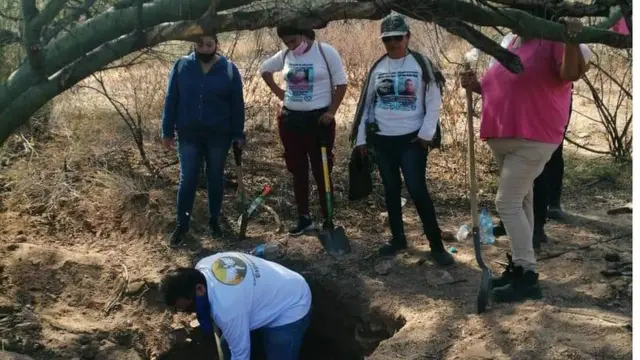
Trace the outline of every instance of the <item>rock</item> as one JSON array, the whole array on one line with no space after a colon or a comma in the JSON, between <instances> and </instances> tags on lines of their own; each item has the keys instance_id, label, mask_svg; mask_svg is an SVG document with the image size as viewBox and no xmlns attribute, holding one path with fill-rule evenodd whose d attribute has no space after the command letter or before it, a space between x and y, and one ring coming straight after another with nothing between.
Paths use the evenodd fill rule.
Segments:
<instances>
[{"instance_id":1,"label":"rock","mask_svg":"<svg viewBox=\"0 0 640 360\"><path fill-rule=\"evenodd\" d=\"M111 344L102 347L96 352L95 360L142 360L142 358L136 351L132 349L128 349L120 347Z\"/></svg>"},{"instance_id":2,"label":"rock","mask_svg":"<svg viewBox=\"0 0 640 360\"><path fill-rule=\"evenodd\" d=\"M34 359L28 356L15 353L6 351L0 351L0 360L32 360Z\"/></svg>"},{"instance_id":3,"label":"rock","mask_svg":"<svg viewBox=\"0 0 640 360\"><path fill-rule=\"evenodd\" d=\"M450 274L450 273L445 270L441 269L433 269L435 270L425 272L425 275L427 282L430 286L440 286L450 284L454 282L454 278Z\"/></svg>"},{"instance_id":4,"label":"rock","mask_svg":"<svg viewBox=\"0 0 640 360\"><path fill-rule=\"evenodd\" d=\"M131 296L129 295L134 295L140 292L145 285L147 283L143 280L136 280L129 282L129 283L127 287L126 295Z\"/></svg>"},{"instance_id":5,"label":"rock","mask_svg":"<svg viewBox=\"0 0 640 360\"><path fill-rule=\"evenodd\" d=\"M464 352L463 359L474 360L479 360L492 359L495 357L488 352L483 344L476 344L471 346Z\"/></svg>"},{"instance_id":6,"label":"rock","mask_svg":"<svg viewBox=\"0 0 640 360\"><path fill-rule=\"evenodd\" d=\"M387 275L393 267L395 262L393 261L395 260L386 260L378 263L375 267L376 272L380 275Z\"/></svg>"}]
</instances>

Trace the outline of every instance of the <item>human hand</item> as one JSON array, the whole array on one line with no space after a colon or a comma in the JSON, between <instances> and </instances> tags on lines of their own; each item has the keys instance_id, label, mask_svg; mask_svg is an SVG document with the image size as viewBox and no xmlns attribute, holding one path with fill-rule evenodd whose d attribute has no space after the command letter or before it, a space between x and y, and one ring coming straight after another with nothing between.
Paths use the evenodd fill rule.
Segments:
<instances>
[{"instance_id":1,"label":"human hand","mask_svg":"<svg viewBox=\"0 0 640 360\"><path fill-rule=\"evenodd\" d=\"M480 84L477 78L477 76L473 70L465 70L459 74L460 78L460 82L462 87L469 90L475 90L479 88Z\"/></svg>"},{"instance_id":2,"label":"human hand","mask_svg":"<svg viewBox=\"0 0 640 360\"><path fill-rule=\"evenodd\" d=\"M565 27L565 32L569 39L573 39L583 31L584 27L584 25L580 19L576 18L565 18L561 20L564 23Z\"/></svg>"},{"instance_id":3,"label":"human hand","mask_svg":"<svg viewBox=\"0 0 640 360\"><path fill-rule=\"evenodd\" d=\"M427 140L417 137L410 142L415 143L419 143L420 146L425 149L428 149L432 142Z\"/></svg>"},{"instance_id":4,"label":"human hand","mask_svg":"<svg viewBox=\"0 0 640 360\"><path fill-rule=\"evenodd\" d=\"M329 125L335 121L335 115L330 111L328 111L322 115L319 120L319 122L320 124L328 126Z\"/></svg>"},{"instance_id":5,"label":"human hand","mask_svg":"<svg viewBox=\"0 0 640 360\"><path fill-rule=\"evenodd\" d=\"M162 138L162 142L163 146L168 150L172 150L175 149L175 145L176 141L175 138Z\"/></svg>"}]
</instances>

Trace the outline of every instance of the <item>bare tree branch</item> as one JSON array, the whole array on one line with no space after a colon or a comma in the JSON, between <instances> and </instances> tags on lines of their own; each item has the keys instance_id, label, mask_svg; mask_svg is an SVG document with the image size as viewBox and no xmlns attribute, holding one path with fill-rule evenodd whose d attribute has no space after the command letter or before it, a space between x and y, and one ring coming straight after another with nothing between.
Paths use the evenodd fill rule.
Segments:
<instances>
[{"instance_id":1,"label":"bare tree branch","mask_svg":"<svg viewBox=\"0 0 640 360\"><path fill-rule=\"evenodd\" d=\"M65 5L69 0L49 0L43 9L37 17L33 19L29 25L41 30L45 26L52 22L54 18L58 15Z\"/></svg>"}]
</instances>

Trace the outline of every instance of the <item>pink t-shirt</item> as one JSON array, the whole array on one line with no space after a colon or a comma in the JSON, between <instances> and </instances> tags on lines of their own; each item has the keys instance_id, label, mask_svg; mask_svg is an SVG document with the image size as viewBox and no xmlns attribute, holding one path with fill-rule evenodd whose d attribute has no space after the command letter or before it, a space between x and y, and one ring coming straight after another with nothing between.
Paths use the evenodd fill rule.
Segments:
<instances>
[{"instance_id":1,"label":"pink t-shirt","mask_svg":"<svg viewBox=\"0 0 640 360\"><path fill-rule=\"evenodd\" d=\"M520 57L525 70L518 74L512 73L498 62L487 70L481 81L483 106L480 133L481 139L498 138L519 138L553 144L560 144L564 136L564 128L568 121L571 92L571 82L560 79L559 72L562 61L564 48L563 43L537 39L524 41L515 51L510 44L509 49Z\"/></svg>"}]
</instances>

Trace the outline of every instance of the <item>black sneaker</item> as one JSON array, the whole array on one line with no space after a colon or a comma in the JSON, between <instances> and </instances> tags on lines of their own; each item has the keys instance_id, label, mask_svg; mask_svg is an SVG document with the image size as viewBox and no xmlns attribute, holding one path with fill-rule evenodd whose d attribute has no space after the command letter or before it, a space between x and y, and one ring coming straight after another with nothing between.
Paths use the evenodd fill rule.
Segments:
<instances>
[{"instance_id":1,"label":"black sneaker","mask_svg":"<svg viewBox=\"0 0 640 360\"><path fill-rule=\"evenodd\" d=\"M491 278L492 288L496 288L504 286L508 284L513 280L514 276L515 266L513 262L511 254L507 254L508 263L500 277Z\"/></svg>"},{"instance_id":2,"label":"black sneaker","mask_svg":"<svg viewBox=\"0 0 640 360\"><path fill-rule=\"evenodd\" d=\"M178 247L183 244L185 239L185 236L189 230L177 225L173 232L170 239L169 245L174 248Z\"/></svg>"},{"instance_id":3,"label":"black sneaker","mask_svg":"<svg viewBox=\"0 0 640 360\"><path fill-rule=\"evenodd\" d=\"M292 236L299 236L305 233L306 232L315 230L313 223L313 222L309 216L300 216L298 220L297 225L289 230L289 234Z\"/></svg>"},{"instance_id":4,"label":"black sneaker","mask_svg":"<svg viewBox=\"0 0 640 360\"><path fill-rule=\"evenodd\" d=\"M543 296L538 280L539 275L532 271L523 271L522 267L518 266L514 270L514 275L510 283L504 286L495 288L492 290L493 300L496 302L518 302L527 299L541 299Z\"/></svg>"},{"instance_id":5,"label":"black sneaker","mask_svg":"<svg viewBox=\"0 0 640 360\"><path fill-rule=\"evenodd\" d=\"M211 238L216 239L223 237L223 232L217 220L213 221L210 221L209 225L210 233Z\"/></svg>"},{"instance_id":6,"label":"black sneaker","mask_svg":"<svg viewBox=\"0 0 640 360\"><path fill-rule=\"evenodd\" d=\"M407 244L406 239L397 240L393 239L386 244L380 247L378 251L380 257L390 257L395 256L398 252L407 248Z\"/></svg>"},{"instance_id":7,"label":"black sneaker","mask_svg":"<svg viewBox=\"0 0 640 360\"><path fill-rule=\"evenodd\" d=\"M432 258L438 265L443 266L448 266L454 264L454 260L452 255L444 249L438 249L436 250L431 250L430 254Z\"/></svg>"},{"instance_id":8,"label":"black sneaker","mask_svg":"<svg viewBox=\"0 0 640 360\"><path fill-rule=\"evenodd\" d=\"M564 220L566 217L566 213L562 210L561 206L557 205L559 206L550 206L548 210L547 216L549 219L558 220Z\"/></svg>"}]
</instances>

